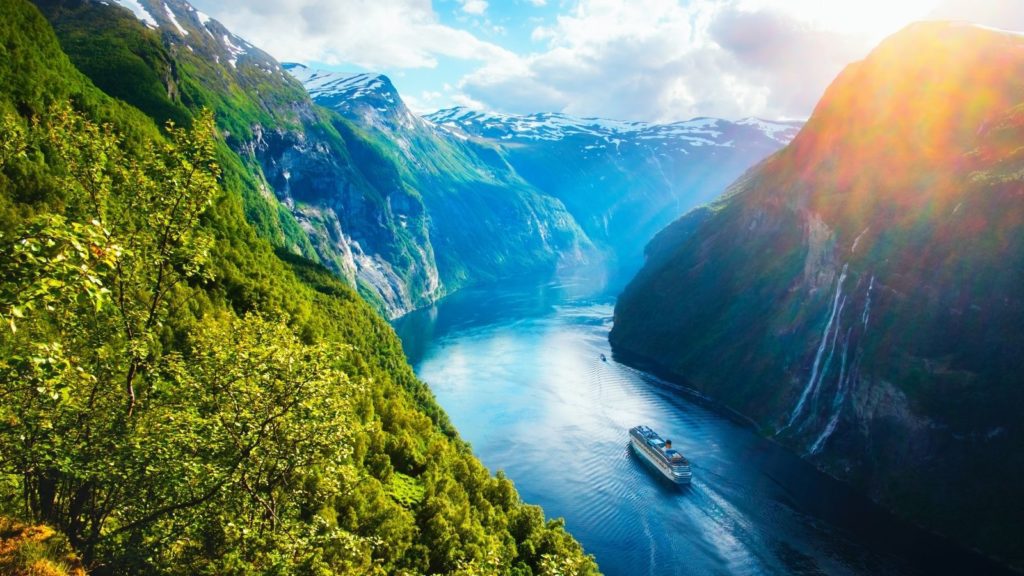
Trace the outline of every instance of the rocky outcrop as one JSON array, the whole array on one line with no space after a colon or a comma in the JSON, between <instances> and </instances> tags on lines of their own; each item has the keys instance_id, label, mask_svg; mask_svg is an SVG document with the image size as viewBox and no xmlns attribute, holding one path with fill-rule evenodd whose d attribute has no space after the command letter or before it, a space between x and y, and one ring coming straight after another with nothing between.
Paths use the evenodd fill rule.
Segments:
<instances>
[{"instance_id":1,"label":"rocky outcrop","mask_svg":"<svg viewBox=\"0 0 1024 576\"><path fill-rule=\"evenodd\" d=\"M355 137L345 140L327 140L302 131L266 130L257 123L253 128L253 139L240 147L258 164L279 201L290 210L307 234L321 261L381 305L388 316L393 317L433 301L443 295L428 233L424 204L401 180L395 168L376 158L376 166L380 171L373 182L364 170L374 167L373 157L360 167L351 162L353 147L369 147ZM372 157L372 153L364 149L363 153Z\"/></svg>"}]
</instances>

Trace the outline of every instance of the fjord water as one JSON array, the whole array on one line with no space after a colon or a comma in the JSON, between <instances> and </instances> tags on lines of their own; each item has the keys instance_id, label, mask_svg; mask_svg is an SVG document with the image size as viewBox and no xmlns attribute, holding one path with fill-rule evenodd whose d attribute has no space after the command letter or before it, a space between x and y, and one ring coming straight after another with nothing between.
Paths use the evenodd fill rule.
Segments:
<instances>
[{"instance_id":1,"label":"fjord water","mask_svg":"<svg viewBox=\"0 0 1024 576\"><path fill-rule=\"evenodd\" d=\"M757 435L752 428L681 387L615 361L607 342L614 305L613 290L592 288L597 282L587 273L571 277L473 289L456 294L436 306L403 317L394 324L418 375L428 383L464 438L489 468L504 471L516 484L524 500L541 505L549 517L563 517L568 528L609 576L707 574L989 574L1003 571L985 559L900 521L777 445ZM673 486L653 472L628 449L627 429L643 422L669 438L693 463L693 483L685 488Z\"/></svg>"}]
</instances>

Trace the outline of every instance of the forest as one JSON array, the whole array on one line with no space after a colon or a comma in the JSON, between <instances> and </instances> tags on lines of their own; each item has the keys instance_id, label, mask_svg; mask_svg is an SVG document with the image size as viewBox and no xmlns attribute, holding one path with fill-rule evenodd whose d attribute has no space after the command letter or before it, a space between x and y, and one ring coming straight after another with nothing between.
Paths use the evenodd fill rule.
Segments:
<instances>
[{"instance_id":1,"label":"forest","mask_svg":"<svg viewBox=\"0 0 1024 576\"><path fill-rule=\"evenodd\" d=\"M557 520L546 520L540 509L523 503L508 478L490 473L459 438L427 387L415 377L390 326L348 286L320 265L274 247L246 221L243 200L220 168L225 146L213 112L198 110L177 124L158 125L144 113L101 92L69 62L47 21L24 0L0 0L0 187L0 507L2 539L35 523L49 527L53 537L0 548L0 570L11 573L74 573L80 565L95 574L594 574L598 568Z\"/></svg>"}]
</instances>

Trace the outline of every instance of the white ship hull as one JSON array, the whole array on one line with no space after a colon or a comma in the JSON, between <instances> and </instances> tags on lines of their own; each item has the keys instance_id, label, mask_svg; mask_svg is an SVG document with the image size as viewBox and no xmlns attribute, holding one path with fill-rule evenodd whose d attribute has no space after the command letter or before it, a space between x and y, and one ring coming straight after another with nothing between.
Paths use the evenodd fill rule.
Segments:
<instances>
[{"instance_id":1,"label":"white ship hull","mask_svg":"<svg viewBox=\"0 0 1024 576\"><path fill-rule=\"evenodd\" d=\"M681 462L672 462L667 458L663 449L659 447L651 445L643 435L634 429L630 433L630 443L633 450L637 455L671 482L682 485L690 484L692 474L689 463L683 457Z\"/></svg>"}]
</instances>

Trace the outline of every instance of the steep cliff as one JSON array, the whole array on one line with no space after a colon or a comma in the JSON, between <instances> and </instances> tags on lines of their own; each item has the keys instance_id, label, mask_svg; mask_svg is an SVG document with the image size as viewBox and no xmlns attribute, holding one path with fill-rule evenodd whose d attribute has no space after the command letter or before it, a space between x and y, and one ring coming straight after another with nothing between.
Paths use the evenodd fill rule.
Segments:
<instances>
[{"instance_id":1,"label":"steep cliff","mask_svg":"<svg viewBox=\"0 0 1024 576\"><path fill-rule=\"evenodd\" d=\"M399 167L402 180L419 192L427 212L429 233L443 286L448 293L467 284L579 263L595 256L593 246L561 201L542 192L522 178L508 162L502 149L495 145L457 137L410 112L389 78L379 74L346 74L313 70L298 64L285 64L286 69L304 84L315 102L340 114L360 127Z\"/></svg>"},{"instance_id":2,"label":"steep cliff","mask_svg":"<svg viewBox=\"0 0 1024 576\"><path fill-rule=\"evenodd\" d=\"M1022 566L1023 494L1016 479L1024 467L1018 448L1024 440L1024 355L1024 234L1024 37L963 24L915 24L885 41L863 61L850 65L828 89L807 124L789 146L734 183L723 199L672 224L647 246L648 262L618 301L611 339L617 354L653 364L757 421L762 430L904 514L956 539Z\"/></svg>"},{"instance_id":3,"label":"steep cliff","mask_svg":"<svg viewBox=\"0 0 1024 576\"><path fill-rule=\"evenodd\" d=\"M343 277L391 316L435 300L442 294L420 194L402 179L396 162L351 122L314 104L302 86L269 56L182 0L127 2L132 11L113 3L84 0L40 0L36 3L50 20L71 60L103 90L136 106L160 122L171 119L182 123L203 106L213 110L227 143L221 157L228 178L245 199L247 214L261 233L279 247L318 260Z\"/></svg>"},{"instance_id":4,"label":"steep cliff","mask_svg":"<svg viewBox=\"0 0 1024 576\"><path fill-rule=\"evenodd\" d=\"M309 93L279 63L183 0L106 2L95 0L37 0L75 63L103 90L134 105L161 122L169 118L183 124L201 107L213 108L228 145L221 151L227 177L243 196L248 216L259 231L281 249L315 259L335 271L392 318L467 285L611 257L630 270L639 265L641 248L652 234L686 210L716 197L735 176L790 140L800 124L702 119L666 125L574 118L552 113L520 118L447 109L423 119L411 113L390 81L382 75L320 73L295 64L290 70L304 82Z\"/></svg>"}]
</instances>

